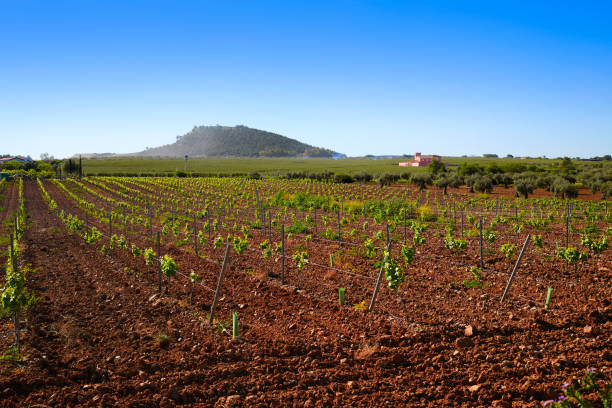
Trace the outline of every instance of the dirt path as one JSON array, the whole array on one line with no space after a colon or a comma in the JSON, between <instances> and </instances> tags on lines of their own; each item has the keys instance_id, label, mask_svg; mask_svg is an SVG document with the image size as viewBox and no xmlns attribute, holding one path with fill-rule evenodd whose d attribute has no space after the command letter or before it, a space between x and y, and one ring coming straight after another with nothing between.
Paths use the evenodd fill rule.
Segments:
<instances>
[{"instance_id":1,"label":"dirt path","mask_svg":"<svg viewBox=\"0 0 612 408\"><path fill-rule=\"evenodd\" d=\"M9 225L11 216L17 211L18 203L18 187L17 182L10 182L2 193L3 198L0 204L0 228L2 228L2 232L0 235L6 236L10 233L11 225Z\"/></svg>"},{"instance_id":2,"label":"dirt path","mask_svg":"<svg viewBox=\"0 0 612 408\"><path fill-rule=\"evenodd\" d=\"M18 205L18 187L17 182L8 182L1 195L3 197L0 203L0 244L3 248L0 248L0 271L3 271L9 255L9 251L5 249L9 244L10 240L9 235L13 230L14 225L10 220L13 214L17 211ZM0 277L0 281L4 283L4 277Z\"/></svg>"}]
</instances>

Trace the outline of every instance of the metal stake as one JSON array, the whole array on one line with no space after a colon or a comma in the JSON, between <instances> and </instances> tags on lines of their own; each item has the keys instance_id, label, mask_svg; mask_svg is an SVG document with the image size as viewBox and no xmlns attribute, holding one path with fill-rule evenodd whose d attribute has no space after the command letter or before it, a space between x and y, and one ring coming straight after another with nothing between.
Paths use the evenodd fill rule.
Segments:
<instances>
[{"instance_id":1,"label":"metal stake","mask_svg":"<svg viewBox=\"0 0 612 408\"><path fill-rule=\"evenodd\" d=\"M520 262L523 256L525 250L530 238L530 234L528 234L524 243L522 247L521 251L508 281L505 289L502 295L500 302L503 302L513 280L517 270Z\"/></svg>"},{"instance_id":2,"label":"metal stake","mask_svg":"<svg viewBox=\"0 0 612 408\"><path fill-rule=\"evenodd\" d=\"M218 297L221 289L221 286L226 266L228 258L230 248L230 244L227 244L220 274L218 280L215 292L213 299L213 302L211 306L211 310L209 318L209 324L213 324L214 315Z\"/></svg>"}]
</instances>

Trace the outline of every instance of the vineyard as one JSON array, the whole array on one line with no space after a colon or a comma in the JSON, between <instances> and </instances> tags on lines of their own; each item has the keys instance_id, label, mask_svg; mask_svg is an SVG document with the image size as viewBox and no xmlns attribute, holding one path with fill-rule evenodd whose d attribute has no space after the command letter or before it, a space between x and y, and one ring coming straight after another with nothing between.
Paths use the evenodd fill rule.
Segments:
<instances>
[{"instance_id":1,"label":"vineyard","mask_svg":"<svg viewBox=\"0 0 612 408\"><path fill-rule=\"evenodd\" d=\"M586 371L603 376L609 384L612 373L612 256L608 242L612 233L612 202L534 197L529 199L416 189L408 185L343 184L306 180L219 178L88 177L83 179L22 180L2 184L1 248L0 261L6 268L5 288L21 293L7 304L0 343L6 352L0 364L0 405L81 405L170 406L181 404L228 406L537 406L562 394L561 385L583 377Z\"/></svg>"}]
</instances>

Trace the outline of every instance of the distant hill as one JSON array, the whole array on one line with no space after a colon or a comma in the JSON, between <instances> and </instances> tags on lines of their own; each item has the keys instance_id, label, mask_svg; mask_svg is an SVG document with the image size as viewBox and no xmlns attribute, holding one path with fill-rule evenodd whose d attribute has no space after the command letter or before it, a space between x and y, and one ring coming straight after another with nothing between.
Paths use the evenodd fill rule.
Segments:
<instances>
[{"instance_id":1,"label":"distant hill","mask_svg":"<svg viewBox=\"0 0 612 408\"><path fill-rule=\"evenodd\" d=\"M327 149L311 146L278 134L238 125L234 127L220 126L203 126L195 127L189 132L182 136L178 136L175 143L153 148L148 148L144 151L132 155L141 156L182 157L186 155L193 157L331 157L337 153Z\"/></svg>"}]
</instances>

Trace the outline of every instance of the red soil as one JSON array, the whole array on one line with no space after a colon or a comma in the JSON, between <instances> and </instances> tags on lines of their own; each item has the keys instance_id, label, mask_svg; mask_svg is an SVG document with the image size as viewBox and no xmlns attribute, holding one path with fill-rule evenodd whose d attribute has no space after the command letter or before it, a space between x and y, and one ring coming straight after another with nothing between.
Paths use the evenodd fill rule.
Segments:
<instances>
[{"instance_id":1,"label":"red soil","mask_svg":"<svg viewBox=\"0 0 612 408\"><path fill-rule=\"evenodd\" d=\"M32 225L23 238L24 249L21 266L29 264L37 272L28 274L27 288L38 296L40 302L31 310L23 333L25 362L19 366L0 362L0 406L240 406L392 406L539 407L544 400L558 395L560 384L594 366L612 378L612 281L609 252L575 270L562 264L543 262L537 251L528 252L505 303L498 302L512 264L494 253L487 255L487 289L467 289L456 283L466 278L466 268L478 259L474 248L461 256L453 255L432 238L420 250L417 263L408 270L411 279L401 289L410 313L405 317L393 293L382 286L375 312L367 314L350 306L371 297L374 280L308 264L302 274L288 258L287 282L292 286L282 286L267 274L280 275L280 260L263 260L259 250L250 250L238 257L233 250L216 315L225 322L233 311L240 314L241 339L233 341L226 331L212 329L206 320L218 274L224 249L200 248L207 260L168 242L161 252L171 254L185 275L194 269L202 278L202 286L197 286L193 305L189 305L189 283L181 276L166 282L167 292L156 295L156 271L122 249L110 256L100 254L100 244L88 245L80 236L68 234L56 214L48 211L35 182L25 181L26 210L32 217ZM326 265L325 257L333 248L325 242L310 242L311 262ZM341 268L374 278L373 261L361 260L354 265L343 264ZM47 184L48 190L61 206L81 216L61 192ZM0 345L5 351L12 341L11 325L6 319ZM548 311L542 307L547 286L554 286L553 305ZM346 287L346 307L337 306L337 288ZM145 237L127 236L140 247L153 246ZM288 241L288 257L299 242ZM554 230L543 239L554 240Z\"/></svg>"}]
</instances>

